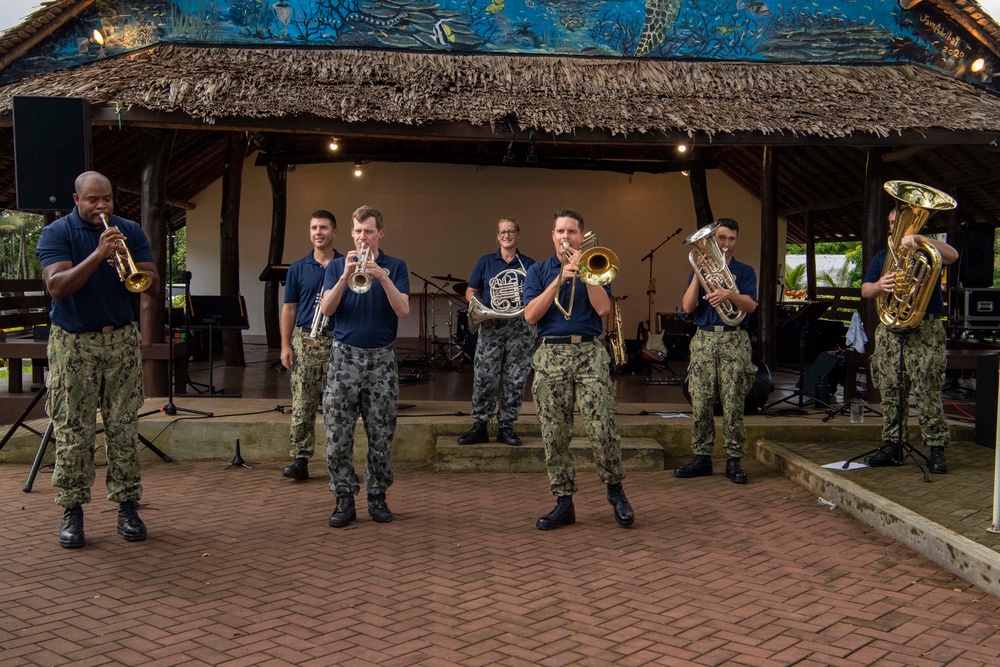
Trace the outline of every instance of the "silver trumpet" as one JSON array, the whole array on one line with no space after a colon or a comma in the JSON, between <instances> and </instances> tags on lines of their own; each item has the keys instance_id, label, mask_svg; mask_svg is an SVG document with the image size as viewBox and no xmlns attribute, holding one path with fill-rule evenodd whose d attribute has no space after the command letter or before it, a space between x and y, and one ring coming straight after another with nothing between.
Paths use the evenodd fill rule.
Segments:
<instances>
[{"instance_id":1,"label":"silver trumpet","mask_svg":"<svg viewBox=\"0 0 1000 667\"><path fill-rule=\"evenodd\" d=\"M323 292L321 287L316 296L314 303L314 314L309 335L303 339L303 344L313 347L320 346L319 338L323 333L329 321L328 317L323 315L320 305L322 300Z\"/></svg>"},{"instance_id":2,"label":"silver trumpet","mask_svg":"<svg viewBox=\"0 0 1000 667\"><path fill-rule=\"evenodd\" d=\"M361 294L368 292L371 287L371 278L367 273L367 266L368 262L371 258L371 252L367 244L362 243L359 252L359 264L355 271L348 279L348 285L351 290L356 293Z\"/></svg>"}]
</instances>

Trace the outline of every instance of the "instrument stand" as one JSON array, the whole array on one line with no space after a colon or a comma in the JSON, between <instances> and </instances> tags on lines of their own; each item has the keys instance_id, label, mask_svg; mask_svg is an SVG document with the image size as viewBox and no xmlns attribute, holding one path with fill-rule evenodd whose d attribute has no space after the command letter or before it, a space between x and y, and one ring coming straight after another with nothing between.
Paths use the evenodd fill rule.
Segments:
<instances>
[{"instance_id":1,"label":"instrument stand","mask_svg":"<svg viewBox=\"0 0 1000 667\"><path fill-rule=\"evenodd\" d=\"M654 327L654 299L656 290L655 285L655 279L653 275L653 257L656 251L674 237L681 233L682 228L678 228L675 232L671 234L642 258L641 262L645 261L649 258L649 285L647 290L648 300L648 327L647 331L652 332L659 327Z\"/></svg>"},{"instance_id":2,"label":"instrument stand","mask_svg":"<svg viewBox=\"0 0 1000 667\"><path fill-rule=\"evenodd\" d=\"M47 391L47 387L43 384L36 392L35 395L25 410L19 416L11 426L3 438L0 442L0 451L19 428L24 428L36 436L42 437L42 433L36 429L25 423L25 421Z\"/></svg>"},{"instance_id":3,"label":"instrument stand","mask_svg":"<svg viewBox=\"0 0 1000 667\"><path fill-rule=\"evenodd\" d=\"M251 469L250 465L246 464L241 455L240 444L240 439L236 438L235 455L231 462L225 469L226 470L233 467L241 467Z\"/></svg>"},{"instance_id":4,"label":"instrument stand","mask_svg":"<svg viewBox=\"0 0 1000 667\"><path fill-rule=\"evenodd\" d=\"M923 464L929 466L928 457L907 442L904 436L904 430L907 426L909 416L908 399L909 391L903 391L907 386L904 375L905 371L903 347L905 336L910 335L914 331L891 331L897 337L899 344L899 371L897 379L900 384L899 397L897 403L897 414L898 422L897 439L891 444L900 446L902 460L905 464L906 459L911 459L921 472L924 481L928 483L932 481L923 465L917 459L918 455L923 460ZM847 469L852 461L875 453L880 449L876 448L846 460L841 469Z\"/></svg>"},{"instance_id":5,"label":"instrument stand","mask_svg":"<svg viewBox=\"0 0 1000 667\"><path fill-rule=\"evenodd\" d=\"M429 298L430 308L430 326L431 334L428 340L430 344L430 353L427 360L430 365L434 366L435 359L439 359L441 363L438 368L449 370L454 370L458 368L455 361L463 356L464 352L461 346L455 343L454 334L454 301L447 291L450 280L446 280L443 285L438 285L425 279L425 294L427 285L431 285L435 288L435 292L431 293ZM447 320L448 338L437 338L436 333L436 299L439 294L443 295L448 301L448 316Z\"/></svg>"},{"instance_id":6,"label":"instrument stand","mask_svg":"<svg viewBox=\"0 0 1000 667\"><path fill-rule=\"evenodd\" d=\"M243 296L193 296L189 295L187 299L188 319L188 327L194 329L208 329L208 348L209 382L205 390L210 397L241 397L240 393L227 393L222 389L214 389L214 329L250 329ZM197 396L203 393L185 394L185 396Z\"/></svg>"},{"instance_id":7,"label":"instrument stand","mask_svg":"<svg viewBox=\"0 0 1000 667\"><path fill-rule=\"evenodd\" d=\"M764 406L762 411L766 412L769 408L782 403L791 403L793 399L798 398L797 407L800 409L804 408L804 398L811 399L816 407L827 410L837 410L832 406L810 395L805 390L805 364L806 346L810 324L829 308L830 303L816 302L811 302L798 311L786 324L786 326L798 319L802 320L802 325L800 331L797 389L787 396Z\"/></svg>"}]
</instances>

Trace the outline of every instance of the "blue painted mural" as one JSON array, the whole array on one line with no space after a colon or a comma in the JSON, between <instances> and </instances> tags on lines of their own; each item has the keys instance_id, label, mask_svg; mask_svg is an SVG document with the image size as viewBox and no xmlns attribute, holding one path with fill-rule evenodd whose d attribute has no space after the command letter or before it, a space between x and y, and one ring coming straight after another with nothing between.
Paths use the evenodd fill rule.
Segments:
<instances>
[{"instance_id":1,"label":"blue painted mural","mask_svg":"<svg viewBox=\"0 0 1000 667\"><path fill-rule=\"evenodd\" d=\"M874 63L907 61L924 65L993 89L991 55L930 4L907 0L626 0L615 2L591 0L443 0L439 2L391 0L99 0L0 75L3 82L119 54L159 42L394 49L441 52L466 52L756 61L771 62ZM974 71L973 64L980 56L986 60L983 68Z\"/></svg>"}]
</instances>

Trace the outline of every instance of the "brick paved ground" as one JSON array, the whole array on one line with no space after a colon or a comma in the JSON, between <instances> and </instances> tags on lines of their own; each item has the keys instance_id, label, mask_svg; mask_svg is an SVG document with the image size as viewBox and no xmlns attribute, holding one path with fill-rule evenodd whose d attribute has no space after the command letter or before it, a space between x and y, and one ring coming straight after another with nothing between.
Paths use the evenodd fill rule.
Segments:
<instances>
[{"instance_id":1,"label":"brick paved ground","mask_svg":"<svg viewBox=\"0 0 1000 667\"><path fill-rule=\"evenodd\" d=\"M224 471L224 463L180 463L147 465L143 514L150 528L149 541L129 544L114 535L114 508L103 500L86 507L87 548L63 550L55 542L60 515L47 478L41 475L32 494L21 493L27 465L0 465L0 554L0 664L5 665L446 665L974 665L1000 662L1000 602L838 511L828 511L807 492L751 461L751 485L733 486L721 476L679 481L666 472L631 474L625 485L638 514L634 529L618 528L594 473L579 477L578 525L546 533L535 530L533 521L551 507L545 475L485 474L446 475L418 469L400 470L388 498L398 520L388 525L374 525L362 508L360 521L341 531L325 525L334 500L322 478L296 484L280 478L280 463Z\"/></svg>"}]
</instances>

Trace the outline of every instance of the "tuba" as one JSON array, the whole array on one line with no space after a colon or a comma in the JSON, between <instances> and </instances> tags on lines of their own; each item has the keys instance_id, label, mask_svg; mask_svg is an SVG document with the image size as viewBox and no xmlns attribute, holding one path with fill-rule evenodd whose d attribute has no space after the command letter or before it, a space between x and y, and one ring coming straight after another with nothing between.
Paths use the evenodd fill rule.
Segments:
<instances>
[{"instance_id":1,"label":"tuba","mask_svg":"<svg viewBox=\"0 0 1000 667\"><path fill-rule=\"evenodd\" d=\"M612 301L612 307L610 315L610 324L605 338L610 350L612 358L612 363L615 370L620 371L626 366L627 360L624 338L622 332L622 321L621 312L619 304L620 298L616 296Z\"/></svg>"},{"instance_id":2,"label":"tuba","mask_svg":"<svg viewBox=\"0 0 1000 667\"><path fill-rule=\"evenodd\" d=\"M371 251L366 243L362 243L358 253L359 259L359 264L354 273L349 276L348 283L350 290L356 293L361 294L368 292L371 287L371 278L367 273L367 266L368 262L371 258Z\"/></svg>"},{"instance_id":3,"label":"tuba","mask_svg":"<svg viewBox=\"0 0 1000 667\"><path fill-rule=\"evenodd\" d=\"M119 240L117 244L118 248L114 255L114 265L127 290L134 293L140 293L148 289L152 283L150 275L138 269L124 241ZM100 213L100 218L106 230L110 228L106 214Z\"/></svg>"},{"instance_id":4,"label":"tuba","mask_svg":"<svg viewBox=\"0 0 1000 667\"><path fill-rule=\"evenodd\" d=\"M590 231L584 234L580 249L582 253L579 259L579 279L590 285L599 286L606 285L616 278L619 268L619 261L617 255L609 249L598 245L596 232ZM554 302L567 321L571 318L577 281L573 280L568 307L563 307L559 300L557 292ZM564 264L570 248L569 244L564 241L562 257ZM582 249L591 246L586 250Z\"/></svg>"},{"instance_id":5,"label":"tuba","mask_svg":"<svg viewBox=\"0 0 1000 667\"><path fill-rule=\"evenodd\" d=\"M684 244L693 245L694 249L689 252L689 261L705 292L713 291L712 285L739 293L734 279L726 263L725 253L720 249L714 238L715 232L720 225L717 221L700 229L685 239ZM716 307L717 314L727 326L738 326L747 315L727 301Z\"/></svg>"},{"instance_id":6,"label":"tuba","mask_svg":"<svg viewBox=\"0 0 1000 667\"><path fill-rule=\"evenodd\" d=\"M469 302L468 319L470 333L475 331L482 322L489 319L512 319L522 316L524 309L522 302L523 279L526 272L519 268L510 268L502 271L489 281L490 298L493 308L487 307L474 296Z\"/></svg>"},{"instance_id":7,"label":"tuba","mask_svg":"<svg viewBox=\"0 0 1000 667\"><path fill-rule=\"evenodd\" d=\"M939 251L930 243L919 242L905 249L901 245L903 238L909 235L918 234L926 222L937 211L954 209L957 204L954 198L937 189L911 181L894 180L884 183L884 189L898 201L893 231L888 242L888 251L882 275L893 274L894 284L892 291L877 295L875 305L881 322L890 330L904 330L919 327L934 290L938 289L942 264Z\"/></svg>"}]
</instances>

